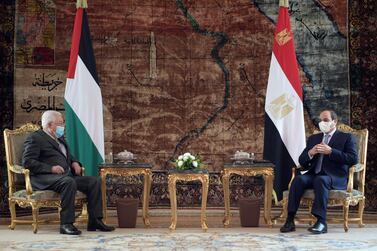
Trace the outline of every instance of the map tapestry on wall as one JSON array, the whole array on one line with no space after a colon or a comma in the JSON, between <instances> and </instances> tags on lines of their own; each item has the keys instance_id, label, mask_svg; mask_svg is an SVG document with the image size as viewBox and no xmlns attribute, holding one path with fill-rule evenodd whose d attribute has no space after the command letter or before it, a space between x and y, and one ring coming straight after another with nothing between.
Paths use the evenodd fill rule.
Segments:
<instances>
[{"instance_id":1,"label":"map tapestry on wall","mask_svg":"<svg viewBox=\"0 0 377 251\"><path fill-rule=\"evenodd\" d=\"M167 169L170 164L169 160L186 151L200 154L211 170L221 170L223 164L237 149L256 153L257 158L261 158L263 149L264 101L270 63L272 41L279 0L209 0L187 1L157 0L141 1L129 0L111 1L91 0L88 9L89 21L104 103L106 153L111 151L116 153L126 149L137 154L140 160L154 163L154 169ZM306 123L309 129L321 109L328 107L335 109L344 123L349 123L350 116L347 41L347 1L313 0L304 1L290 0L290 14L304 95ZM23 69L24 75L15 81L15 99L25 103L15 105L15 125L38 119L44 108L40 102L46 102L48 94L34 93L46 98L29 102L36 113L27 112L28 96L21 90L42 74L51 76L47 87L52 88L54 81L64 81L56 90L55 104L58 108L65 82L64 75L68 67L69 54L75 10L75 1L58 0L53 2L56 7L56 35L54 48L56 54L54 67L39 69L31 68ZM41 18L34 18L34 23L42 22ZM48 6L47 1L34 1Z\"/></svg>"},{"instance_id":2,"label":"map tapestry on wall","mask_svg":"<svg viewBox=\"0 0 377 251\"><path fill-rule=\"evenodd\" d=\"M16 39L15 44L16 64L25 65L54 65L55 36L55 15L56 7L53 0L18 0L16 6Z\"/></svg>"}]
</instances>

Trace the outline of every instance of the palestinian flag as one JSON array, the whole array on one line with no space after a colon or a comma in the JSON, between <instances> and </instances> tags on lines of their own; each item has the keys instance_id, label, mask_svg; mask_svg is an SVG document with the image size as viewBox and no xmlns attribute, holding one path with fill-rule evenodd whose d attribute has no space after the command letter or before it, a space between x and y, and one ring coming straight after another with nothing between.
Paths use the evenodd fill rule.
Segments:
<instances>
[{"instance_id":1,"label":"palestinian flag","mask_svg":"<svg viewBox=\"0 0 377 251\"><path fill-rule=\"evenodd\" d=\"M291 168L298 165L298 158L304 149L306 144L304 123L303 106L303 98L299 74L294 45L293 36L290 24L290 18L288 12L288 0L280 0L278 19L274 36L274 40L269 75L265 104L265 120L264 143L264 159L269 160L275 164L275 171L274 188L279 202L282 198L282 192L287 189L291 176Z\"/></svg>"},{"instance_id":2,"label":"palestinian flag","mask_svg":"<svg viewBox=\"0 0 377 251\"><path fill-rule=\"evenodd\" d=\"M86 8L81 7L77 8L72 39L69 67L64 99L66 115L66 134L67 140L71 153L82 163L85 168L85 175L98 175L98 164L103 162L104 158L104 140L103 117L103 108L101 91L96 70L96 65L91 41Z\"/></svg>"}]
</instances>

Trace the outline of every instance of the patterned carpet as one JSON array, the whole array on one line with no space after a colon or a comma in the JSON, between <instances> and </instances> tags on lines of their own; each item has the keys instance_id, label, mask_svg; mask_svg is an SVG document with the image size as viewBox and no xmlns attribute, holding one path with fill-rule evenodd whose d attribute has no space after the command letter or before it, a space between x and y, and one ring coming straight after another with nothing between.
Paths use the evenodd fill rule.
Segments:
<instances>
[{"instance_id":1,"label":"patterned carpet","mask_svg":"<svg viewBox=\"0 0 377 251\"><path fill-rule=\"evenodd\" d=\"M370 137L368 149L368 171L366 179L366 209L373 213L377 208L377 178L377 167L376 163L377 155L377 130L374 129L376 124L377 112L375 104L377 94L375 85L377 77L377 67L376 54L377 38L376 34L377 18L376 12L377 8L377 1L365 0L348 0L349 12L349 23L348 25L350 74L351 102L351 125L356 128L369 128L370 132ZM15 5L16 1L12 0L3 0L0 4L0 36L5 39L0 39L0 108L0 122L1 130L8 128L13 128L14 104L13 90L14 74L14 39ZM4 156L5 156L4 149L3 138L0 136L0 216L9 216L9 212L7 202L8 197L6 184L7 180ZM166 199L164 201L158 197L162 192L156 188L153 192L156 197L151 197L161 205L165 205ZM332 1L315 1L319 4L330 4Z\"/></svg>"},{"instance_id":2,"label":"patterned carpet","mask_svg":"<svg viewBox=\"0 0 377 251\"><path fill-rule=\"evenodd\" d=\"M369 225L365 228L352 228L349 233L344 233L340 225L331 225L328 234L320 235L312 235L306 229L307 225L299 225L295 233L283 234L279 233L277 226L271 229L263 227L255 228L211 228L205 233L197 228L178 229L174 232L161 228L116 229L113 233L89 232L83 231L82 236L65 236L57 233L57 226L45 226L37 234L33 234L29 226L20 226L14 231L10 231L4 226L0 226L0 250L90 250L213 250L334 250L376 250L377 242L375 235L377 227Z\"/></svg>"},{"instance_id":3,"label":"patterned carpet","mask_svg":"<svg viewBox=\"0 0 377 251\"><path fill-rule=\"evenodd\" d=\"M278 231L282 223L275 224L271 229L265 225L263 218L260 218L260 227L254 228L240 228L239 210L230 210L232 215L230 228L222 228L223 209L213 210L206 210L208 229L205 233L200 228L200 210L179 208L178 213L178 220L177 229L173 232L169 231L171 213L170 209L155 209L150 211L151 228L146 228L143 223L140 209L138 213L136 228L118 228L113 232L109 233L95 232L86 232L84 223L77 227L83 231L82 236L66 236L58 233L58 225L41 225L37 234L33 234L31 225L17 225L14 231L8 230L9 219L0 218L0 250L24 251L33 250L52 250L56 251L65 250L79 250L83 251L96 250L130 250L134 251L143 250L151 251L180 250L204 250L208 251L217 250L288 250L343 250L377 250L377 239L374 235L377 231L376 214L366 214L364 218L366 224L365 228L358 228L356 224L351 224L349 232L345 233L341 224L329 224L328 234L318 235L313 235L307 231L308 224L298 224L294 233L282 234ZM116 210L108 210L108 224L116 226L117 222ZM51 220L56 219L56 214L43 214L42 218ZM306 211L300 211L298 217L306 216ZM333 217L335 212L329 211L329 217ZM279 215L275 210L272 215ZM23 219L30 219L29 215Z\"/></svg>"}]
</instances>

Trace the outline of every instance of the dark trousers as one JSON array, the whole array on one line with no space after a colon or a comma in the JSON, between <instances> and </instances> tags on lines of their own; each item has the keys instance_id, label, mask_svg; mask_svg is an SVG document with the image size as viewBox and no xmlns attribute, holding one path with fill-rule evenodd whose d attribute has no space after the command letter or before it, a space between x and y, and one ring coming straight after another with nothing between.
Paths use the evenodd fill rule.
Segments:
<instances>
[{"instance_id":1,"label":"dark trousers","mask_svg":"<svg viewBox=\"0 0 377 251\"><path fill-rule=\"evenodd\" d=\"M288 215L292 216L295 215L299 207L301 198L306 189L313 189L314 191L315 197L311 213L316 216L318 220L324 223L326 222L326 217L328 198L329 191L331 188L331 178L325 174L313 175L315 174L306 174L302 175L299 175L295 177L292 183L289 191L288 210Z\"/></svg>"},{"instance_id":2,"label":"dark trousers","mask_svg":"<svg viewBox=\"0 0 377 251\"><path fill-rule=\"evenodd\" d=\"M61 207L60 218L61 224L69 224L75 222L75 197L77 190L82 192L87 195L89 219L99 219L103 217L102 212L101 185L100 177L86 176L65 176L53 184L47 189L53 190L60 194L61 200Z\"/></svg>"}]
</instances>

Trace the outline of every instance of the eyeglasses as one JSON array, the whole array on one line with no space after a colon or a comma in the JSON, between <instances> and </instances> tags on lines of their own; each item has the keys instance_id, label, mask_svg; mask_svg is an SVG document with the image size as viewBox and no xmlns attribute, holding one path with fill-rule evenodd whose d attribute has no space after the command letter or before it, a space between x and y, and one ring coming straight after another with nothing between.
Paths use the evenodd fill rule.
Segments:
<instances>
[{"instance_id":1,"label":"eyeglasses","mask_svg":"<svg viewBox=\"0 0 377 251\"><path fill-rule=\"evenodd\" d=\"M60 126L65 127L65 123L64 122L60 123L55 122L51 122L51 123L57 125L55 126Z\"/></svg>"}]
</instances>

